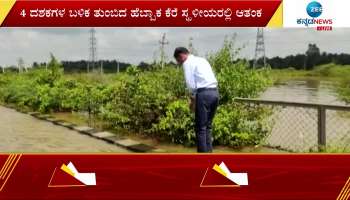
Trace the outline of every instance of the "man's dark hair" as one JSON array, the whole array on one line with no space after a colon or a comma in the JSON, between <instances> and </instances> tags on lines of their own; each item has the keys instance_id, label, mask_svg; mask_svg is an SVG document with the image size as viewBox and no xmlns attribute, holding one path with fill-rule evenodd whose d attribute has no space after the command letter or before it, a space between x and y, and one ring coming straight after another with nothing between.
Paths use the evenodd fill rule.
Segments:
<instances>
[{"instance_id":1,"label":"man's dark hair","mask_svg":"<svg viewBox=\"0 0 350 200\"><path fill-rule=\"evenodd\" d=\"M177 47L174 52L174 57L176 58L181 54L189 54L189 52L187 48L183 47Z\"/></svg>"}]
</instances>

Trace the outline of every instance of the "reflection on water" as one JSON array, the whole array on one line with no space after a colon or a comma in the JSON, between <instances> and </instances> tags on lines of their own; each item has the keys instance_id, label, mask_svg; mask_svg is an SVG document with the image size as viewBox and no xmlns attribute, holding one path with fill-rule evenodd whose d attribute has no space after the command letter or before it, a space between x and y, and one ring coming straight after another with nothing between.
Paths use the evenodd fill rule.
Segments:
<instances>
[{"instance_id":1,"label":"reflection on water","mask_svg":"<svg viewBox=\"0 0 350 200\"><path fill-rule=\"evenodd\" d=\"M260 99L266 100L285 101L295 102L312 103L326 104L337 105L345 105L345 103L339 100L335 91L335 83L331 81L327 80L311 79L293 79L295 80L290 80L280 83L269 88L260 96Z\"/></svg>"}]
</instances>

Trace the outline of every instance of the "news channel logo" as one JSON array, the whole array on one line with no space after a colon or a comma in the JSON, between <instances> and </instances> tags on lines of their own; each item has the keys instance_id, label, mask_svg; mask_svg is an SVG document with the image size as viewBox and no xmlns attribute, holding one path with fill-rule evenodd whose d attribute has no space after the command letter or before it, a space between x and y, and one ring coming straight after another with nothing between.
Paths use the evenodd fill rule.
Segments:
<instances>
[{"instance_id":1,"label":"news channel logo","mask_svg":"<svg viewBox=\"0 0 350 200\"><path fill-rule=\"evenodd\" d=\"M306 10L308 15L313 18L317 18L317 17L321 16L323 9L322 5L318 2L316 1L312 1L314 2L311 2L307 5Z\"/></svg>"},{"instance_id":2,"label":"news channel logo","mask_svg":"<svg viewBox=\"0 0 350 200\"><path fill-rule=\"evenodd\" d=\"M309 2L306 6L306 12L308 16L309 17L299 18L297 20L297 24L299 25L303 25L307 27L311 26L312 27L316 27L317 30L323 30L328 31L332 30L333 20L334 19L326 18L328 19L322 18L320 18L320 17L324 11L324 8L322 4L317 1L311 1L313 2Z\"/></svg>"}]
</instances>

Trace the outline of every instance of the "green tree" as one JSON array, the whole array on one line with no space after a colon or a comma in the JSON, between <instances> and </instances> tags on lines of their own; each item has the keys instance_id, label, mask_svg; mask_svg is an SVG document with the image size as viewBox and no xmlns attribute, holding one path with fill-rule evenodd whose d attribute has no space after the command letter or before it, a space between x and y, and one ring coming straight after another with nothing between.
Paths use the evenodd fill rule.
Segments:
<instances>
[{"instance_id":1,"label":"green tree","mask_svg":"<svg viewBox=\"0 0 350 200\"><path fill-rule=\"evenodd\" d=\"M320 57L320 50L317 46L316 44L310 44L309 43L308 48L305 54L306 55L305 62L305 69L310 70L314 68L314 67L317 63Z\"/></svg>"}]
</instances>

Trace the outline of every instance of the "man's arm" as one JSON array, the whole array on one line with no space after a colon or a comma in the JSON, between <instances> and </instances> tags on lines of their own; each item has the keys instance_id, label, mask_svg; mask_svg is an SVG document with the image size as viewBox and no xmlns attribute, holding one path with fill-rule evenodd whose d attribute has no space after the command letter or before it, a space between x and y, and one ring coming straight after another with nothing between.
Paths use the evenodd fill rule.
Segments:
<instances>
[{"instance_id":1,"label":"man's arm","mask_svg":"<svg viewBox=\"0 0 350 200\"><path fill-rule=\"evenodd\" d=\"M196 89L196 86L194 76L194 68L195 68L193 64L189 63L188 64L184 64L183 66L185 78L187 88L188 88L191 94L192 95L193 95Z\"/></svg>"},{"instance_id":2,"label":"man's arm","mask_svg":"<svg viewBox=\"0 0 350 200\"><path fill-rule=\"evenodd\" d=\"M184 72L186 85L190 93L190 97L189 104L190 109L193 113L195 110L195 94L196 86L195 82L194 71L195 67L194 67L193 63L187 63L183 65Z\"/></svg>"}]
</instances>

